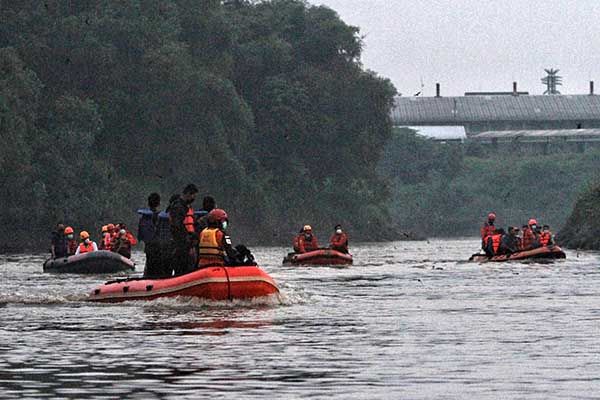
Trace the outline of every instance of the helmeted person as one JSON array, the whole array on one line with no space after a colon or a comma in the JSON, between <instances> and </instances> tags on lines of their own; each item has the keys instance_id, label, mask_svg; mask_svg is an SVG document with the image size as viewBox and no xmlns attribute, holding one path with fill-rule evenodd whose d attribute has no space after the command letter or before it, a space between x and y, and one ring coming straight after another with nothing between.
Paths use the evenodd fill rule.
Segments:
<instances>
[{"instance_id":1,"label":"helmeted person","mask_svg":"<svg viewBox=\"0 0 600 400\"><path fill-rule=\"evenodd\" d=\"M523 232L522 247L523 250L529 250L534 249L540 247L539 237L539 233L537 232L537 228L538 228L536 219L532 218L528 222L527 228L525 228Z\"/></svg>"},{"instance_id":2,"label":"helmeted person","mask_svg":"<svg viewBox=\"0 0 600 400\"><path fill-rule=\"evenodd\" d=\"M51 253L52 259L67 257L68 253L67 240L65 234L65 225L59 222L56 226L56 230L52 232L51 239Z\"/></svg>"},{"instance_id":3,"label":"helmeted person","mask_svg":"<svg viewBox=\"0 0 600 400\"><path fill-rule=\"evenodd\" d=\"M554 244L554 240L553 235L550 229L549 225L543 225L539 238L540 244L542 246L553 246Z\"/></svg>"},{"instance_id":4,"label":"helmeted person","mask_svg":"<svg viewBox=\"0 0 600 400\"><path fill-rule=\"evenodd\" d=\"M342 226L338 224L334 228L334 233L330 239L330 248L337 251L344 253L348 253L348 237L346 233L342 231Z\"/></svg>"},{"instance_id":5,"label":"helmeted person","mask_svg":"<svg viewBox=\"0 0 600 400\"><path fill-rule=\"evenodd\" d=\"M116 241L112 245L112 251L117 253L127 258L131 258L131 251L132 245L126 230L122 228L119 232L119 235Z\"/></svg>"},{"instance_id":6,"label":"helmeted person","mask_svg":"<svg viewBox=\"0 0 600 400\"><path fill-rule=\"evenodd\" d=\"M201 216L196 219L196 225L195 227L196 231L200 233L204 229L208 227L208 215L211 211L217 207L215 199L211 196L204 196L202 203L202 209L198 211L200 211Z\"/></svg>"},{"instance_id":7,"label":"helmeted person","mask_svg":"<svg viewBox=\"0 0 600 400\"><path fill-rule=\"evenodd\" d=\"M111 250L110 246L111 242L111 233L109 232L108 225L104 225L102 228L101 233L101 239L99 247L100 250Z\"/></svg>"},{"instance_id":8,"label":"helmeted person","mask_svg":"<svg viewBox=\"0 0 600 400\"><path fill-rule=\"evenodd\" d=\"M486 248L489 237L494 234L496 228L494 224L496 219L496 214L493 212L489 212L487 220L481 228L480 230L480 234L482 242L482 250Z\"/></svg>"},{"instance_id":9,"label":"helmeted person","mask_svg":"<svg viewBox=\"0 0 600 400\"><path fill-rule=\"evenodd\" d=\"M151 193L148 198L148 208L138 210L140 217L138 228L138 238L144 242L144 251L146 255L146 262L143 276L155 278L164 277L172 275L172 271L169 264L172 250L170 245L171 236L168 213L159 211L160 201L160 195L157 193Z\"/></svg>"},{"instance_id":10,"label":"helmeted person","mask_svg":"<svg viewBox=\"0 0 600 400\"><path fill-rule=\"evenodd\" d=\"M312 232L312 228L310 225L306 225L303 227L303 231L298 240L298 253L304 253L316 250L320 249L318 243L316 236L314 236Z\"/></svg>"},{"instance_id":11,"label":"helmeted person","mask_svg":"<svg viewBox=\"0 0 600 400\"><path fill-rule=\"evenodd\" d=\"M497 228L492 235L488 236L487 241L485 248L486 255L490 257L494 256L499 254L500 245L502 237L505 233L504 228Z\"/></svg>"},{"instance_id":12,"label":"helmeted person","mask_svg":"<svg viewBox=\"0 0 600 400\"><path fill-rule=\"evenodd\" d=\"M111 223L107 224L108 232L110 235L110 242L114 241L118 235L118 229L115 224ZM109 250L109 248L106 249Z\"/></svg>"},{"instance_id":13,"label":"helmeted person","mask_svg":"<svg viewBox=\"0 0 600 400\"><path fill-rule=\"evenodd\" d=\"M228 264L228 260L235 261L238 257L237 251L232 247L231 240L226 231L228 224L228 215L223 209L214 209L208 215L208 227L204 229L199 236L198 261L198 267L201 268L212 266L222 266Z\"/></svg>"},{"instance_id":14,"label":"helmeted person","mask_svg":"<svg viewBox=\"0 0 600 400\"><path fill-rule=\"evenodd\" d=\"M81 231L80 234L80 241L81 241L77 249L75 254L81 254L91 252L98 251L98 249L97 244L90 239L90 234L86 231Z\"/></svg>"},{"instance_id":15,"label":"helmeted person","mask_svg":"<svg viewBox=\"0 0 600 400\"><path fill-rule=\"evenodd\" d=\"M195 199L198 192L197 187L193 184L189 184L184 189L182 195L173 197L167 209L169 216L170 227L173 241L173 267L176 276L191 271L196 260L196 251L198 240L198 236L195 230L194 210L191 206Z\"/></svg>"},{"instance_id":16,"label":"helmeted person","mask_svg":"<svg viewBox=\"0 0 600 400\"><path fill-rule=\"evenodd\" d=\"M121 237L121 230L125 230L126 232L126 236L129 241L133 247L134 246L137 245L137 240L135 236L128 229L125 223L121 222L122 223L117 224L118 229L118 233L117 237Z\"/></svg>"},{"instance_id":17,"label":"helmeted person","mask_svg":"<svg viewBox=\"0 0 600 400\"><path fill-rule=\"evenodd\" d=\"M498 254L512 254L519 251L519 241L518 237L519 227L508 227L508 232L502 236L499 248Z\"/></svg>"},{"instance_id":18,"label":"helmeted person","mask_svg":"<svg viewBox=\"0 0 600 400\"><path fill-rule=\"evenodd\" d=\"M68 256L74 255L76 253L78 246L79 245L77 241L74 237L74 231L72 227L68 226L67 226L64 231L67 241L67 248Z\"/></svg>"}]
</instances>

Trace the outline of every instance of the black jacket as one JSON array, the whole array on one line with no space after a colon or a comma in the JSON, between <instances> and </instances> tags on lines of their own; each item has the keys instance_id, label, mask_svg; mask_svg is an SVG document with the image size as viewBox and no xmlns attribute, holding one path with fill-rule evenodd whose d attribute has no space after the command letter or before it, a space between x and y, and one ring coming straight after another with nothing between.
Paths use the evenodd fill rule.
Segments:
<instances>
[{"instance_id":1,"label":"black jacket","mask_svg":"<svg viewBox=\"0 0 600 400\"><path fill-rule=\"evenodd\" d=\"M502 237L500 245L499 252L501 254L510 254L514 253L518 251L518 244L517 237L509 234L504 234Z\"/></svg>"}]
</instances>

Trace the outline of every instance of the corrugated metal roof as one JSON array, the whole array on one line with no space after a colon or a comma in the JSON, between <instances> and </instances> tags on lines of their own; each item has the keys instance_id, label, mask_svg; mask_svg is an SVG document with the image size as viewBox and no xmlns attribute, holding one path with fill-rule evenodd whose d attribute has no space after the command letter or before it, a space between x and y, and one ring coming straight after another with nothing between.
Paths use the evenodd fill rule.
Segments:
<instances>
[{"instance_id":1,"label":"corrugated metal roof","mask_svg":"<svg viewBox=\"0 0 600 400\"><path fill-rule=\"evenodd\" d=\"M481 139L504 138L519 138L521 137L526 138L559 137L571 138L574 137L590 137L588 138L596 137L600 138L600 129L562 129L560 130L518 130L496 131L487 131L471 136L471 139Z\"/></svg>"},{"instance_id":2,"label":"corrugated metal roof","mask_svg":"<svg viewBox=\"0 0 600 400\"><path fill-rule=\"evenodd\" d=\"M429 138L437 140L462 140L467 138L466 132L464 126L407 126L405 127L414 130L419 135Z\"/></svg>"},{"instance_id":3,"label":"corrugated metal roof","mask_svg":"<svg viewBox=\"0 0 600 400\"><path fill-rule=\"evenodd\" d=\"M395 102L395 106L392 112L392 118L395 125L430 125L493 121L516 121L527 120L546 121L569 120L573 121L600 120L600 95L576 95L532 96L525 96L478 96L456 97L398 97Z\"/></svg>"}]
</instances>

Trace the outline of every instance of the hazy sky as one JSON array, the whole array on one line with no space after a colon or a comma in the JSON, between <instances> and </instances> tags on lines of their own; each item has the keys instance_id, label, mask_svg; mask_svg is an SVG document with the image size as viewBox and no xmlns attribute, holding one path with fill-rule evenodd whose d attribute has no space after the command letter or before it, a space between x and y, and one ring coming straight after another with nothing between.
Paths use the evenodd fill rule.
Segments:
<instances>
[{"instance_id":1,"label":"hazy sky","mask_svg":"<svg viewBox=\"0 0 600 400\"><path fill-rule=\"evenodd\" d=\"M466 91L511 91L513 80L518 82L519 90L528 91L532 94L542 94L545 88L539 80L545 75L544 68L558 68L563 79L563 86L558 89L564 94L588 93L590 79L595 81L596 93L600 95L600 0L421 0L309 0L310 4L325 5L337 11L346 23L360 27L365 46L362 60L365 67L391 79L399 92L408 97L419 91L423 82L423 95L435 95L435 82L440 82L443 95L461 95Z\"/></svg>"}]
</instances>

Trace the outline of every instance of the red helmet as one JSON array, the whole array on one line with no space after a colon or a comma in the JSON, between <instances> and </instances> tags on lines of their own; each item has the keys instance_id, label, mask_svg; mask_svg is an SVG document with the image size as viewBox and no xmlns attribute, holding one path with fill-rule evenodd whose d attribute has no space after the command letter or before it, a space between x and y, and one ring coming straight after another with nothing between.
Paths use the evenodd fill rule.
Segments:
<instances>
[{"instance_id":1,"label":"red helmet","mask_svg":"<svg viewBox=\"0 0 600 400\"><path fill-rule=\"evenodd\" d=\"M488 220L495 220L496 218L496 214L492 212L488 214Z\"/></svg>"},{"instance_id":2,"label":"red helmet","mask_svg":"<svg viewBox=\"0 0 600 400\"><path fill-rule=\"evenodd\" d=\"M537 223L536 219L532 218L528 221L528 225L537 225Z\"/></svg>"},{"instance_id":3,"label":"red helmet","mask_svg":"<svg viewBox=\"0 0 600 400\"><path fill-rule=\"evenodd\" d=\"M228 216L226 212L222 209L212 209L208 214L208 222L211 223L221 223L227 220L228 220Z\"/></svg>"}]
</instances>

